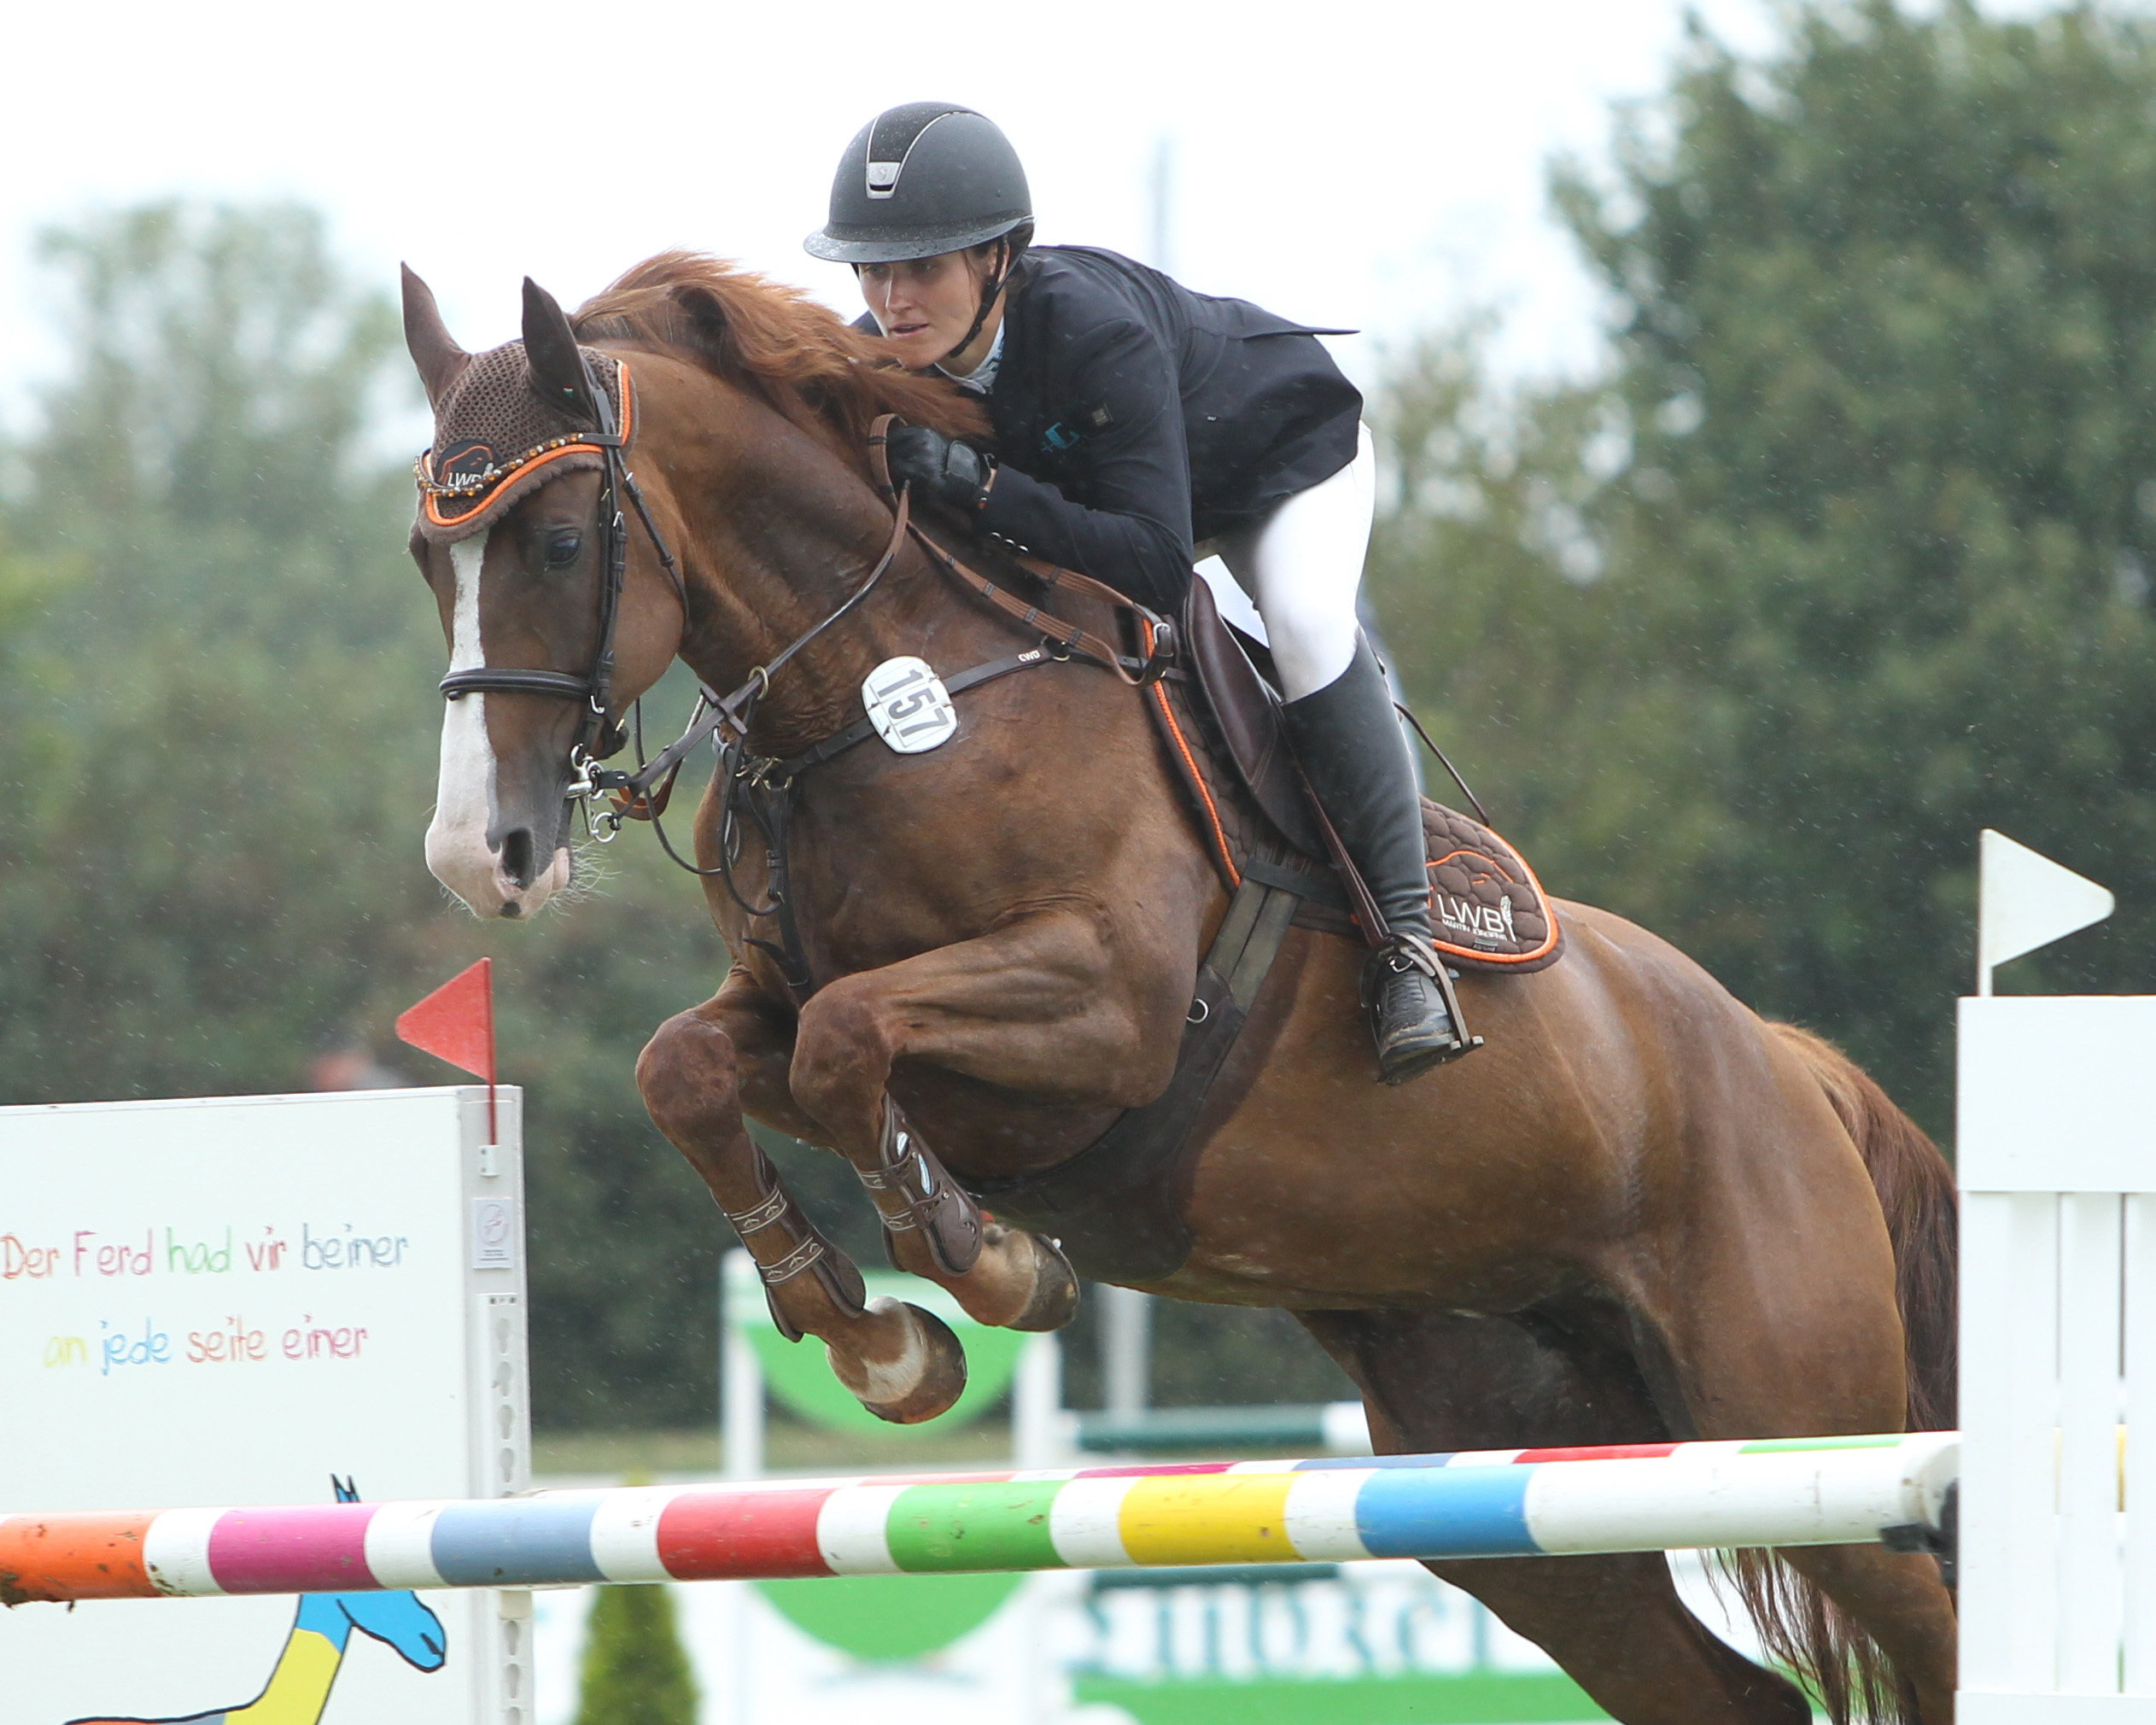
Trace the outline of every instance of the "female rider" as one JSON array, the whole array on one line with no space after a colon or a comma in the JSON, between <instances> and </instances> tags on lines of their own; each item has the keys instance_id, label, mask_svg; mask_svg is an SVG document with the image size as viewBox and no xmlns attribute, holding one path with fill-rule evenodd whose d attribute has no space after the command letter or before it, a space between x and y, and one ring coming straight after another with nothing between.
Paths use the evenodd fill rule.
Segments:
<instances>
[{"instance_id":1,"label":"female rider","mask_svg":"<svg viewBox=\"0 0 2156 1725\"><path fill-rule=\"evenodd\" d=\"M1033 224L1025 172L1008 139L983 115L948 103L914 102L885 111L849 144L833 183L828 223L804 243L812 255L854 266L875 328L909 369L940 371L985 397L997 444L992 455L918 426L894 429L885 450L894 479L973 518L980 530L1104 582L1160 612L1177 614L1192 579L1196 545L1216 550L1265 619L1296 756L1389 924L1390 939L1371 958L1365 986L1382 1079L1398 1084L1464 1050L1436 984L1419 794L1382 671L1357 624L1356 603L1374 501L1373 460L1358 395L1310 330L1241 301L1204 296L1115 253L1084 247L1028 248Z\"/></svg>"}]
</instances>

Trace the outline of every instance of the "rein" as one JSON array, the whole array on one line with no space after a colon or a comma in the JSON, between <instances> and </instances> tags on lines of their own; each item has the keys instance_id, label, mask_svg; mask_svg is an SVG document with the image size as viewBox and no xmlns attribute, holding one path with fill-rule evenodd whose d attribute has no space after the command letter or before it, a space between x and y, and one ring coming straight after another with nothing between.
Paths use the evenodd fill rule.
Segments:
<instances>
[{"instance_id":1,"label":"rein","mask_svg":"<svg viewBox=\"0 0 2156 1725\"><path fill-rule=\"evenodd\" d=\"M580 778L569 787L572 798L604 790L615 795L616 807L598 817L609 829L602 843L616 835L624 819L653 820L664 810L675 777L688 753L722 728L732 732L729 747L745 746L754 711L776 675L796 655L856 609L882 581L909 535L934 565L1043 639L1044 646L969 669L944 681L951 694L1037 664L1078 658L1109 670L1130 687L1142 687L1166 675L1175 658L1175 632L1170 622L1090 577L1027 558L1020 565L1045 585L1099 599L1139 618L1148 649L1142 658L1122 655L1107 640L1020 599L964 564L926 534L911 518L909 492L891 483L885 453L887 430L896 416L885 414L874 420L868 442L877 482L895 506L891 535L870 572L845 599L725 697L699 685L698 705L682 734L633 773L580 763ZM782 788L800 771L822 764L874 733L865 717L785 761L760 757L753 764L759 781ZM480 671L444 680L444 684L474 676L512 679L553 680L570 687L533 687L529 692L581 693L582 682L555 673ZM638 513L672 575L672 559L638 495ZM620 564L624 552L618 512L609 532L609 566ZM698 875L720 873L683 862L660 833L662 844L676 862ZM611 635L611 613L602 610L603 621Z\"/></svg>"},{"instance_id":2,"label":"rein","mask_svg":"<svg viewBox=\"0 0 2156 1725\"><path fill-rule=\"evenodd\" d=\"M892 565L911 526L909 497L899 495L891 537L868 576L839 605L784 648L768 664L753 668L748 679L728 696L719 696L700 683L697 706L681 735L632 773L584 763L581 778L570 786L567 795L576 799L602 790L614 794L616 806L598 816L607 830L599 841L611 842L625 818L651 821L668 855L689 872L706 875L724 871L703 869L679 857L657 824L682 762L695 747L724 726L733 730L732 747L745 746L750 723L774 676L805 647L857 607L879 583Z\"/></svg>"},{"instance_id":3,"label":"rein","mask_svg":"<svg viewBox=\"0 0 2156 1725\"><path fill-rule=\"evenodd\" d=\"M1060 656L1080 656L1114 673L1127 687L1142 687L1161 678L1177 655L1172 623L1116 590L1090 576L1022 554L1015 561L1052 593L1059 588L1105 602L1117 611L1136 616L1150 631L1143 659L1127 658L1105 640L1022 600L965 565L915 525L912 535L930 560L967 590L985 599L1029 630L1037 629L1055 644ZM868 440L874 472L886 498L895 494L887 465L887 431L897 416L885 414L874 420Z\"/></svg>"},{"instance_id":4,"label":"rein","mask_svg":"<svg viewBox=\"0 0 2156 1725\"><path fill-rule=\"evenodd\" d=\"M747 943L771 956L788 988L804 997L814 984L791 896L789 833L797 779L876 734L873 721L866 716L786 759L749 755L748 734L755 711L778 672L811 641L856 609L884 577L909 536L938 569L1042 638L1040 646L959 671L943 681L949 697L1043 664L1079 659L1110 671L1129 687L1142 688L1167 675L1176 657L1173 624L1091 577L1025 558L1020 566L1046 586L1096 598L1136 618L1144 653L1125 656L1107 640L1009 593L961 562L912 520L909 489L891 483L885 457L886 434L896 416L885 414L874 420L868 440L874 477L895 510L891 536L870 573L842 603L727 697L699 686L698 705L681 736L633 773L589 766L569 791L573 798L610 791L616 802L593 821L594 836L610 843L627 818L648 821L669 860L698 877L718 877L739 909L753 919L776 919L780 938L776 943L747 936ZM718 735L718 863L708 869L679 855L659 822L682 763L693 748ZM745 808L764 841L768 903L751 903L733 879L739 847L739 812Z\"/></svg>"}]
</instances>

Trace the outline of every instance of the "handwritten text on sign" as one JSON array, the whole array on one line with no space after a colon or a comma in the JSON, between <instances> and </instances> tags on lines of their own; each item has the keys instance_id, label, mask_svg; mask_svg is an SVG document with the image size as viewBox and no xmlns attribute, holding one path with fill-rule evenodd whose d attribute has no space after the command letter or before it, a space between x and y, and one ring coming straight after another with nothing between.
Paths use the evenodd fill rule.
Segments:
<instances>
[{"instance_id":1,"label":"handwritten text on sign","mask_svg":"<svg viewBox=\"0 0 2156 1725\"><path fill-rule=\"evenodd\" d=\"M198 1278L231 1278L258 1290L260 1298L207 1321L168 1327L151 1307L84 1319L35 1343L46 1369L94 1371L97 1375L160 1367L276 1365L360 1360L367 1352L368 1328L307 1308L319 1292L334 1297L337 1285L403 1270L410 1259L412 1242L404 1234L302 1219L295 1228L270 1223L204 1231L152 1225L119 1231L74 1227L54 1236L0 1231L0 1302L13 1290L80 1284L88 1289L163 1283L174 1292L206 1286Z\"/></svg>"}]
</instances>

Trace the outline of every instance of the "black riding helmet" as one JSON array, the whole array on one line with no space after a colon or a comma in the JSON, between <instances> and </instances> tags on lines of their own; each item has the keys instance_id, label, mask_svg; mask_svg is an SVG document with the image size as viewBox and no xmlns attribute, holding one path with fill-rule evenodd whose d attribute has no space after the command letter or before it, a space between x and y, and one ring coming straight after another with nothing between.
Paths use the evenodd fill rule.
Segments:
<instances>
[{"instance_id":1,"label":"black riding helmet","mask_svg":"<svg viewBox=\"0 0 2156 1725\"><path fill-rule=\"evenodd\" d=\"M955 252L1009 236L1014 259L1030 237L1032 218L1029 186L1017 154L997 126L973 110L945 102L920 102L889 108L861 131L844 151L833 184L827 223L803 242L808 253L822 260L857 265L907 260Z\"/></svg>"}]
</instances>

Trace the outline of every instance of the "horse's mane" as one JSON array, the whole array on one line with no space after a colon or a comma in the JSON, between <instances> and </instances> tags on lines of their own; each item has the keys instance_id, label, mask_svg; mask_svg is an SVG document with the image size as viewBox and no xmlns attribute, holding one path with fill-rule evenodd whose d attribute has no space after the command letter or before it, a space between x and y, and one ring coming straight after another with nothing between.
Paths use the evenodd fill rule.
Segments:
<instances>
[{"instance_id":1,"label":"horse's mane","mask_svg":"<svg viewBox=\"0 0 2156 1725\"><path fill-rule=\"evenodd\" d=\"M622 342L682 354L711 373L750 390L856 466L865 460L865 440L874 418L888 412L951 436L985 434L989 422L977 401L944 379L919 377L901 368L880 341L854 329L808 295L710 255L670 249L636 265L576 311L571 323L580 340Z\"/></svg>"}]
</instances>

